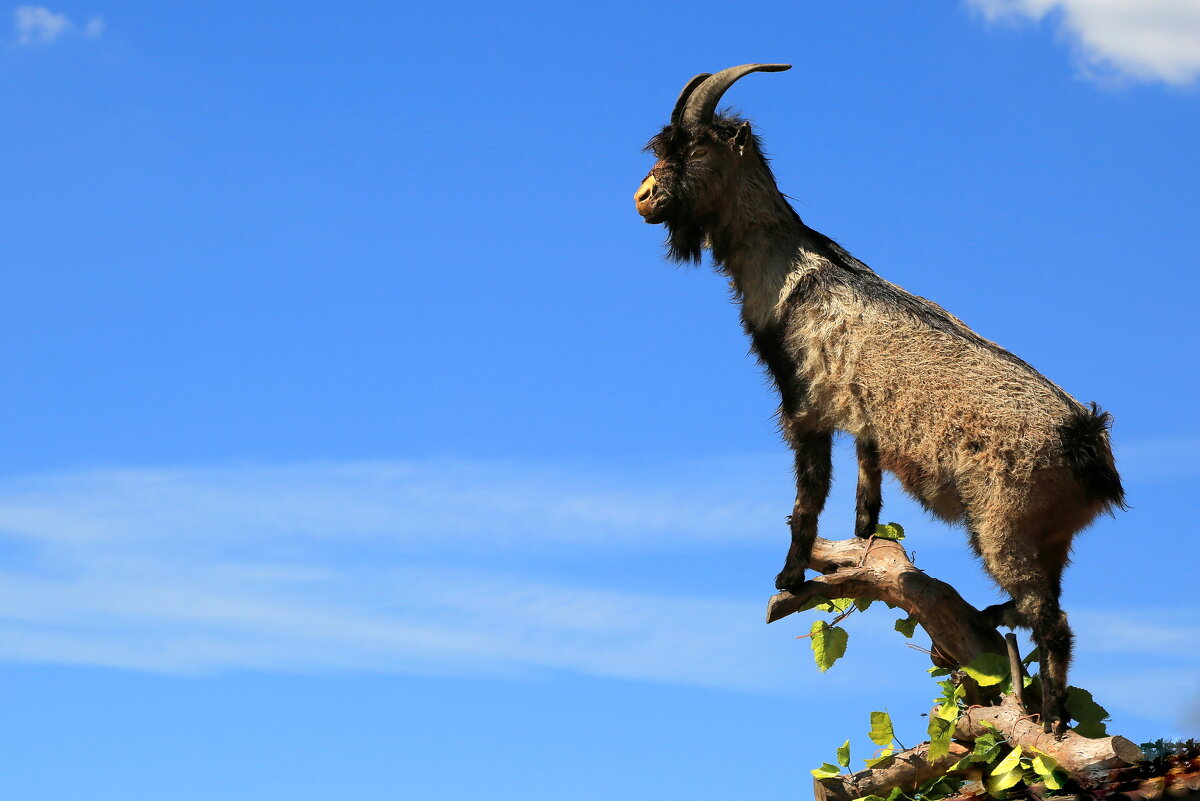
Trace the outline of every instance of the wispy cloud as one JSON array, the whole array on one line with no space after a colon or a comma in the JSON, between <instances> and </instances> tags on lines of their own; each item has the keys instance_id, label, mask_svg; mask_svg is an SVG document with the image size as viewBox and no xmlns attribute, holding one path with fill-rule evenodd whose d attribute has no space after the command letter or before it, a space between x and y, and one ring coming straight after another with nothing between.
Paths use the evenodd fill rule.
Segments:
<instances>
[{"instance_id":1,"label":"wispy cloud","mask_svg":"<svg viewBox=\"0 0 1200 801\"><path fill-rule=\"evenodd\" d=\"M561 670L591 675L775 693L804 693L789 677L807 662L806 646L791 639L789 624L761 624L766 589L752 599L720 596L688 576L691 561L782 548L791 482L785 453L768 456L609 467L440 459L90 470L0 477L0 660L72 663L172 672L203 672L238 668L508 674ZM1193 664L1197 633L1185 626L1159 626L1151 635L1139 621L1083 614L1075 618L1081 634L1081 665L1094 644L1105 644L1096 663L1151 646ZM962 548L960 536L915 523L920 514L891 488L888 514L921 526L919 548ZM598 560L654 566L651 590L577 567ZM852 477L836 483L829 525L850 524L854 486ZM889 616L879 612L856 623L880 634L855 640L857 650L875 639L894 652ZM1161 446L1150 446L1148 464L1172 458ZM844 442L838 462L852 458ZM850 463L836 472L854 476Z\"/></svg>"},{"instance_id":2,"label":"wispy cloud","mask_svg":"<svg viewBox=\"0 0 1200 801\"><path fill-rule=\"evenodd\" d=\"M46 45L69 35L80 35L87 38L99 38L105 30L104 18L97 16L92 18L81 26L75 24L65 14L54 12L43 6L26 6L18 6L13 13L18 45Z\"/></svg>"},{"instance_id":3,"label":"wispy cloud","mask_svg":"<svg viewBox=\"0 0 1200 801\"><path fill-rule=\"evenodd\" d=\"M988 21L1054 19L1061 35L1070 42L1080 67L1088 76L1103 79L1116 77L1181 85L1194 81L1200 73L1200 4L1192 0L967 0L968 4L980 10Z\"/></svg>"}]
</instances>

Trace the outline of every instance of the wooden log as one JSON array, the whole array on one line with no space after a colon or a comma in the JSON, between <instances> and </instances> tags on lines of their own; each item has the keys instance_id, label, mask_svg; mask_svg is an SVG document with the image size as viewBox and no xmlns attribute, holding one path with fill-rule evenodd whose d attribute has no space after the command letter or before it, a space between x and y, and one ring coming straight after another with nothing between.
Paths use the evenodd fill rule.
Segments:
<instances>
[{"instance_id":1,"label":"wooden log","mask_svg":"<svg viewBox=\"0 0 1200 801\"><path fill-rule=\"evenodd\" d=\"M927 780L943 775L971 750L957 743L951 743L949 754L931 763L928 759L928 742L914 748L899 752L888 761L875 768L864 770L851 775L829 779L814 779L814 801L847 801L873 794L885 797L897 786L910 793Z\"/></svg>"},{"instance_id":2,"label":"wooden log","mask_svg":"<svg viewBox=\"0 0 1200 801\"><path fill-rule=\"evenodd\" d=\"M1003 734L1010 744L1039 750L1054 758L1064 770L1086 783L1102 783L1107 779L1111 771L1127 767L1143 760L1145 756L1132 741L1120 736L1112 736L1092 739L1083 737L1070 730L1060 738L1044 732L1042 726L1023 711L1011 696L1007 696L1000 705L970 708L960 716L955 733L957 740L972 740L989 732L986 722Z\"/></svg>"},{"instance_id":3,"label":"wooden log","mask_svg":"<svg viewBox=\"0 0 1200 801\"><path fill-rule=\"evenodd\" d=\"M812 598L867 598L884 601L902 609L918 621L933 643L934 663L944 667L956 667L970 663L984 652L1007 655L1005 643L999 633L982 619L978 610L964 600L952 586L928 575L914 566L900 543L892 540L855 538L838 541L816 538L809 568L823 574L804 583L795 594L785 591L771 597L766 622L771 623L798 610Z\"/></svg>"}]
</instances>

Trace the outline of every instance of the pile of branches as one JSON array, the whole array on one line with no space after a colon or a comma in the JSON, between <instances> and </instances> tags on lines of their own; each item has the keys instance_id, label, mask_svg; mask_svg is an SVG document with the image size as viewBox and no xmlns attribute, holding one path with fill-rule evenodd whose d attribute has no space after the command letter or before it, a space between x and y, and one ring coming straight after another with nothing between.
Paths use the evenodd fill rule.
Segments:
<instances>
[{"instance_id":1,"label":"pile of branches","mask_svg":"<svg viewBox=\"0 0 1200 801\"><path fill-rule=\"evenodd\" d=\"M793 593L783 592L770 599L767 623L811 608L836 613L833 622L816 621L809 634L818 667L828 669L845 651L847 633L837 625L844 617L879 600L908 614L895 628L909 638L918 625L930 636L934 676L941 679L942 696L929 714L929 740L913 748L897 748L886 712L872 713L871 738L882 750L862 771L849 773L849 741L837 750L837 764L826 763L813 771L816 801L934 801L941 799L1084 797L1151 801L1160 797L1200 797L1200 747L1191 744L1147 744L1140 748L1127 738L1107 734L1103 725L1107 712L1085 691L1071 687L1067 707L1077 724L1060 738L1045 732L1035 712L1040 707L1039 684L1025 669L1037 655L1020 658L1014 635L1002 636L976 608L967 603L952 586L916 569L901 543L904 529L895 524L880 525L874 538L836 541L817 538L809 568L821 574Z\"/></svg>"}]
</instances>

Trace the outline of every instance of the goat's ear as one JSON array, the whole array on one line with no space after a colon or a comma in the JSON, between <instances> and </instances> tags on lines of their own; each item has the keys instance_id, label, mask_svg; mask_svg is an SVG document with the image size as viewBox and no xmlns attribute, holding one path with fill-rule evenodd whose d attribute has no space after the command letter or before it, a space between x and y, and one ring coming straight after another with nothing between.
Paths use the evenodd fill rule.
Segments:
<instances>
[{"instance_id":1,"label":"goat's ear","mask_svg":"<svg viewBox=\"0 0 1200 801\"><path fill-rule=\"evenodd\" d=\"M744 155L745 147L749 142L751 137L751 127L749 122L745 121L740 126L730 142L730 147L737 152L739 156Z\"/></svg>"}]
</instances>

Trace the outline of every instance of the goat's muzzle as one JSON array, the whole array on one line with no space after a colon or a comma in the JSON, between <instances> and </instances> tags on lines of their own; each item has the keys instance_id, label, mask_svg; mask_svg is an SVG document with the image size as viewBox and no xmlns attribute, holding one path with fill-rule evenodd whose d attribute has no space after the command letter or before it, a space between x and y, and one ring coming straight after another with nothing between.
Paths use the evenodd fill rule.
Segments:
<instances>
[{"instance_id":1,"label":"goat's muzzle","mask_svg":"<svg viewBox=\"0 0 1200 801\"><path fill-rule=\"evenodd\" d=\"M661 194L658 189L658 185L654 176L650 175L641 184L635 194L635 205L638 212L647 223L653 224L662 222L664 217L661 205Z\"/></svg>"}]
</instances>

